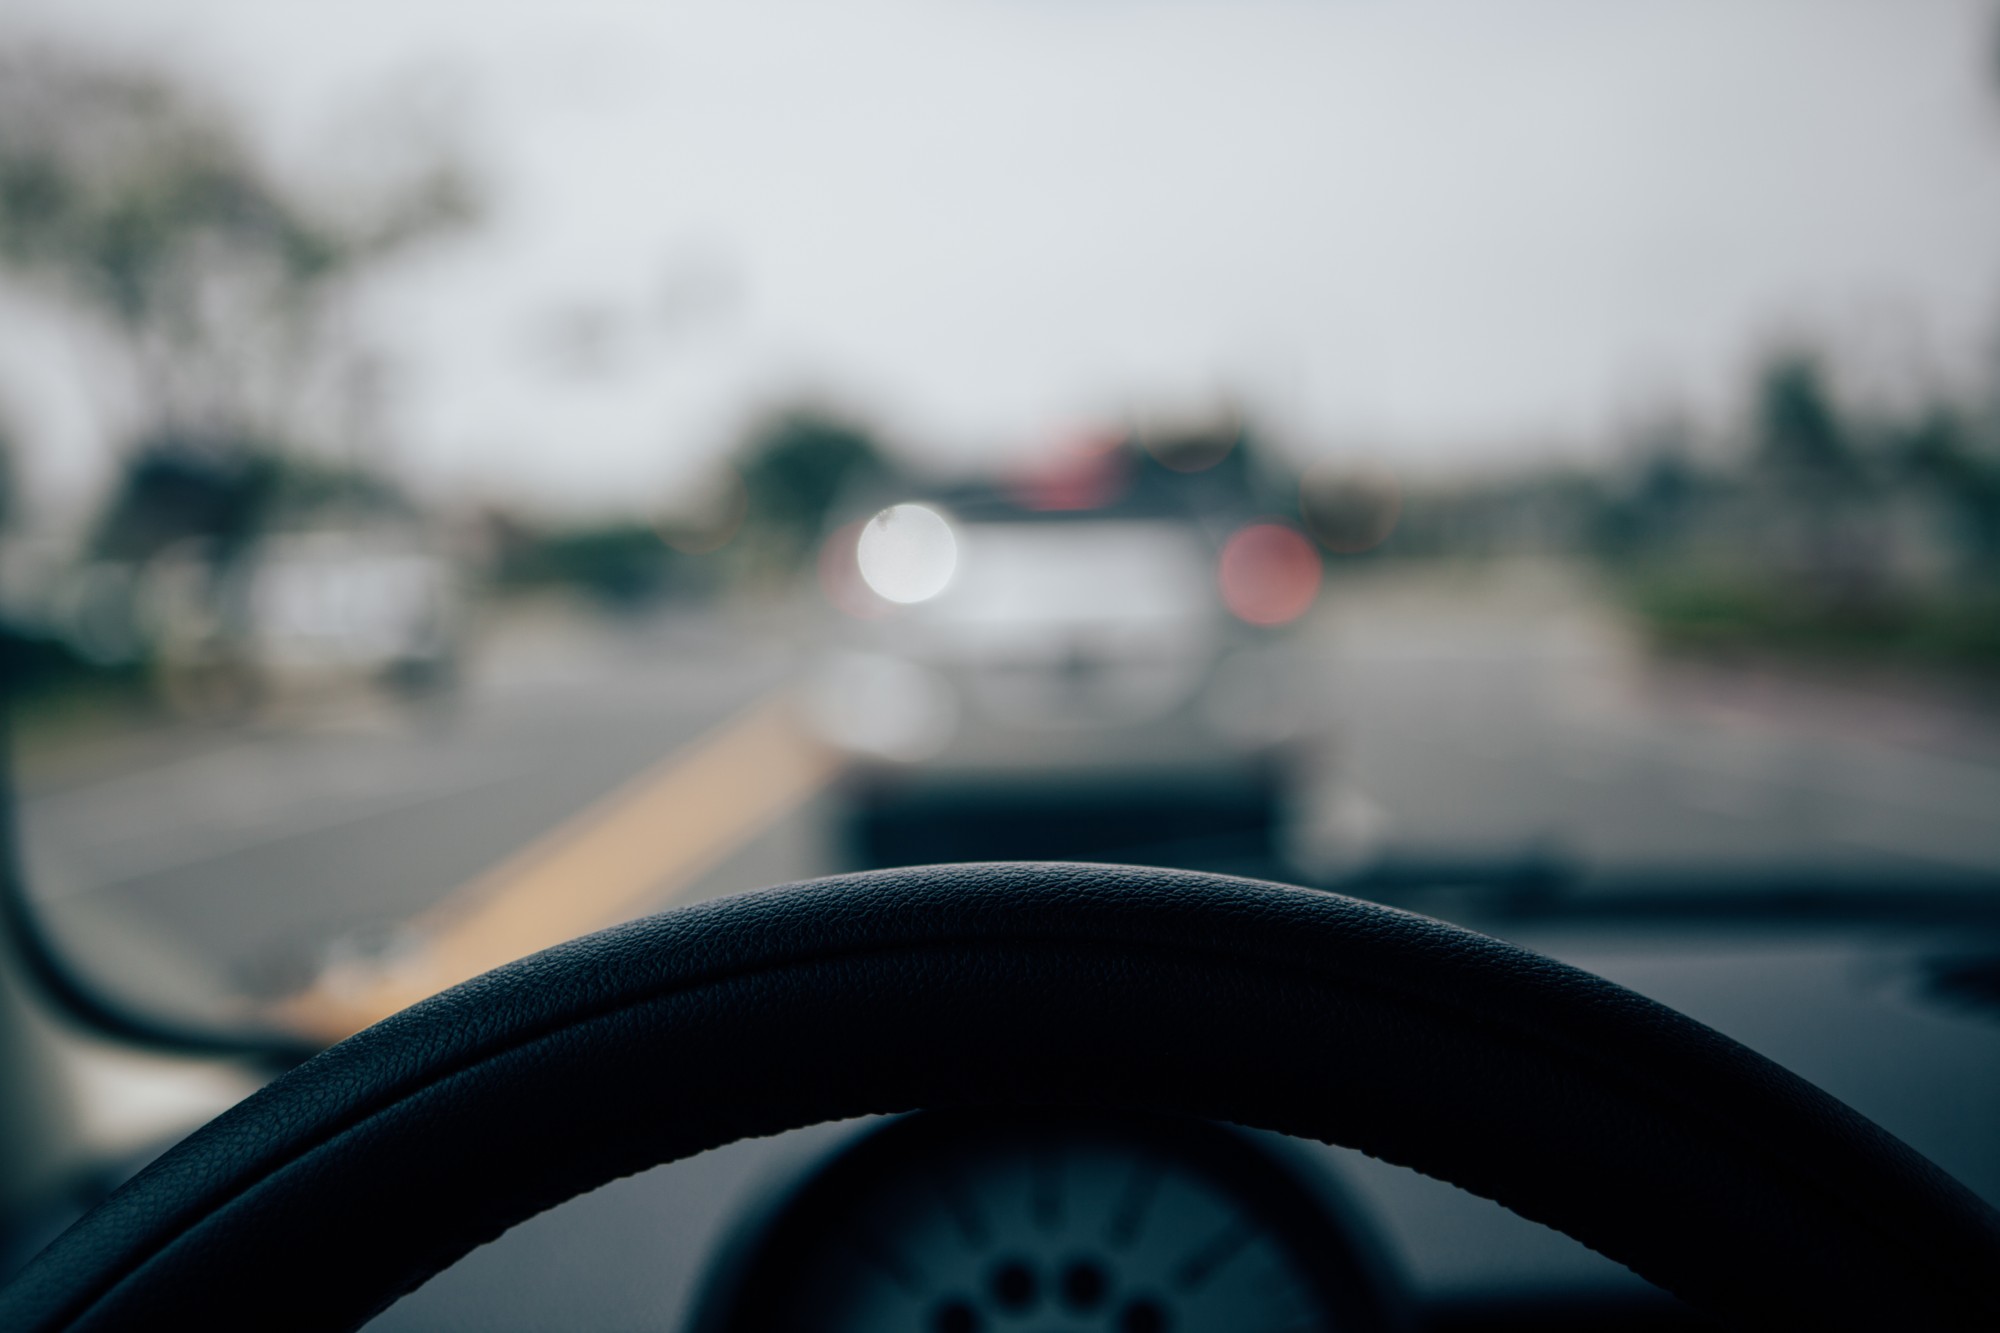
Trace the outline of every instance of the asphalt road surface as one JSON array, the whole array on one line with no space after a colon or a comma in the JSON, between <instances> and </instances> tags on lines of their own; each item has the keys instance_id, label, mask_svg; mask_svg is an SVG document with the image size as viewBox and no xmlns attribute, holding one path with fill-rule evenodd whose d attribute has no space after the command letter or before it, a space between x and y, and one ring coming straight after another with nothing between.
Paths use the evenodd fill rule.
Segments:
<instances>
[{"instance_id":1,"label":"asphalt road surface","mask_svg":"<svg viewBox=\"0 0 2000 1333\"><path fill-rule=\"evenodd\" d=\"M836 760L802 735L784 701L806 646L770 622L687 610L636 621L546 610L509 616L481 641L464 682L450 697L415 706L361 693L309 699L232 727L153 726L38 750L23 763L21 830L28 882L58 943L92 976L137 1003L211 1022L272 1017L328 1038L521 952L664 905L851 867L835 826ZM1550 565L1518 565L1457 574L1384 574L1330 586L1298 641L1330 737L1296 792L1275 854L1234 869L1320 883L1389 863L1473 878L1512 866L1562 864L1596 869L1830 875L1879 883L2000 872L2000 714L1918 682L1657 663L1573 575Z\"/></svg>"}]
</instances>

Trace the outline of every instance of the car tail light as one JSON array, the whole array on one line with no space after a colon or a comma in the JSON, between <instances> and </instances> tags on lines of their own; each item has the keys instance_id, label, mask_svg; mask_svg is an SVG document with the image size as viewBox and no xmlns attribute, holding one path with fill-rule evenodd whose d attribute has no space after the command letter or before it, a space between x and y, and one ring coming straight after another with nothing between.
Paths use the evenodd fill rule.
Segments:
<instances>
[{"instance_id":1,"label":"car tail light","mask_svg":"<svg viewBox=\"0 0 2000 1333\"><path fill-rule=\"evenodd\" d=\"M1218 570L1218 586L1225 605L1231 613L1248 624L1270 627L1289 623L1304 614L1314 602L1322 576L1322 562L1311 541L1294 528L1275 522L1258 522L1234 532L1222 549Z\"/></svg>"},{"instance_id":2,"label":"car tail light","mask_svg":"<svg viewBox=\"0 0 2000 1333\"><path fill-rule=\"evenodd\" d=\"M1131 457L1122 437L1108 432L1075 436L1048 455L1038 458L1012 478L1011 489L1015 500L1025 508L1037 511L1075 511L1100 509L1119 499L1129 489Z\"/></svg>"}]
</instances>

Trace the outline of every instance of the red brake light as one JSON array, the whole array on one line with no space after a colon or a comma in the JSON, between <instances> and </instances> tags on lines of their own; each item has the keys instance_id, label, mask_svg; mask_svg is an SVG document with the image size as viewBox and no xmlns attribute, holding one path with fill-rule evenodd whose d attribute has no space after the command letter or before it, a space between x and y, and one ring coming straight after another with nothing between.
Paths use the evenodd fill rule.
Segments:
<instances>
[{"instance_id":1,"label":"red brake light","mask_svg":"<svg viewBox=\"0 0 2000 1333\"><path fill-rule=\"evenodd\" d=\"M1232 614L1251 625L1276 626L1298 619L1314 603L1323 572L1320 557L1310 541L1293 528L1274 522L1259 522L1244 527L1231 536L1221 552L1217 579L1223 601Z\"/></svg>"},{"instance_id":2,"label":"red brake light","mask_svg":"<svg viewBox=\"0 0 2000 1333\"><path fill-rule=\"evenodd\" d=\"M1012 479L1014 499L1026 508L1041 511L1094 510L1118 500L1130 483L1130 456L1121 436L1109 433L1078 435L1050 454L1038 459Z\"/></svg>"}]
</instances>

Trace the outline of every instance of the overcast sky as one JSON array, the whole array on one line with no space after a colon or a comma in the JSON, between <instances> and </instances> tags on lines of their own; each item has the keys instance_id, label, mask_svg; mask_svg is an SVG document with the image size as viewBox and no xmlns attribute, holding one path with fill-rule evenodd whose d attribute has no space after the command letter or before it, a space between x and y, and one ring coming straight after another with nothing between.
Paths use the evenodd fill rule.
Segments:
<instances>
[{"instance_id":1,"label":"overcast sky","mask_svg":"<svg viewBox=\"0 0 2000 1333\"><path fill-rule=\"evenodd\" d=\"M1392 0L883 0L713 4L10 0L8 27L168 62L251 115L268 150L295 171L373 97L414 97L457 124L494 202L484 230L401 273L366 314L403 369L392 424L407 466L430 484L599 506L670 493L757 399L810 388L873 412L909 445L950 455L1021 446L1090 419L1242 394L1315 444L1431 461L1582 444L1677 398L1719 412L1757 349L1793 330L1824 329L1863 351L1883 381L1967 373L2000 324L2000 126L1994 6L1969 0L1396 3ZM17 303L0 344L0 390L35 432L34 481L49 495L81 490L104 453L87 385Z\"/></svg>"}]
</instances>

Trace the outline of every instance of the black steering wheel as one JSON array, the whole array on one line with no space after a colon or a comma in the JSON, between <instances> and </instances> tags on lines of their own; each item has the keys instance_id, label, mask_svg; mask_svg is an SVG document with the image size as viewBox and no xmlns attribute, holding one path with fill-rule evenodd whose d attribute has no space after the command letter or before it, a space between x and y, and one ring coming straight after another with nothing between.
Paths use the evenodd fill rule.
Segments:
<instances>
[{"instance_id":1,"label":"black steering wheel","mask_svg":"<svg viewBox=\"0 0 2000 1333\"><path fill-rule=\"evenodd\" d=\"M741 1138L866 1113L941 1107L1067 1104L1184 1113L1348 1145L1455 1183L1568 1233L1714 1315L1783 1327L2000 1328L2000 1217L1940 1170L1841 1103L1698 1023L1583 971L1426 918L1331 894L1202 874L1092 865L987 864L886 871L817 881L705 903L588 936L511 964L395 1015L289 1072L164 1155L57 1240L0 1295L0 1326L12 1330L275 1327L348 1330L507 1226L616 1177Z\"/></svg>"}]
</instances>

